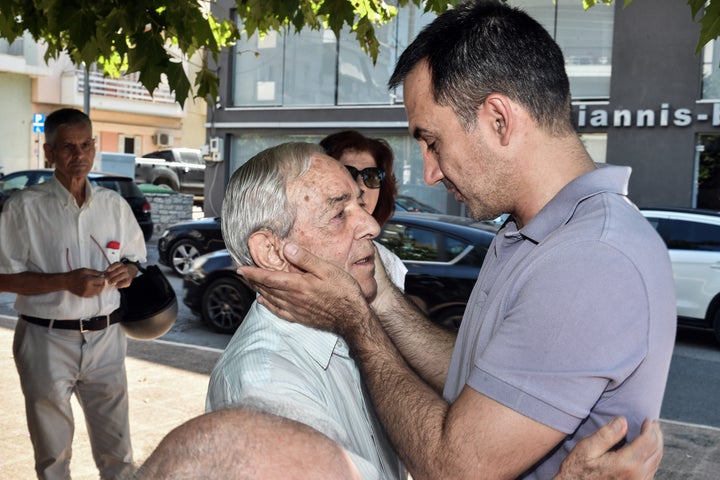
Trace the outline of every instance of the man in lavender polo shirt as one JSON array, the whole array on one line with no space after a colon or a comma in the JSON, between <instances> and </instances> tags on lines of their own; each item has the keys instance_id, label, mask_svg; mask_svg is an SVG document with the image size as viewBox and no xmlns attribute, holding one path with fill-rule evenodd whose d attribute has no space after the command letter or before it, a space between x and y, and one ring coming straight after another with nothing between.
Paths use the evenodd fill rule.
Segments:
<instances>
[{"instance_id":1,"label":"man in lavender polo shirt","mask_svg":"<svg viewBox=\"0 0 720 480\"><path fill-rule=\"evenodd\" d=\"M597 168L571 124L570 90L561 49L544 28L525 13L498 1L476 0L447 11L426 27L403 53L388 84L402 88L409 129L423 151L425 182L444 185L476 220L491 219L508 212L512 219L499 233L488 254L458 334L444 331L426 320L401 293L379 275L377 296L369 306L349 277L296 245L285 244L284 255L302 274L281 274L245 267L239 270L261 292L260 302L279 316L338 333L346 340L362 372L378 416L413 479L551 478L573 445L615 415L625 415L629 425L626 440L633 441L659 414L672 351L676 322L672 272L666 248L652 228L627 198L628 168L610 166ZM641 462L615 478L651 478L653 471Z\"/></svg>"},{"instance_id":2,"label":"man in lavender polo shirt","mask_svg":"<svg viewBox=\"0 0 720 480\"><path fill-rule=\"evenodd\" d=\"M466 385L505 406L569 436L534 471L531 478L551 478L574 445L622 412L628 418L630 439L638 435L644 418L659 416L674 341L675 323L675 293L666 247L649 224L626 198L630 168L605 166L577 178L558 193L527 225L520 229L512 219L500 230L488 252L467 307L454 351L443 396L450 403L455 402ZM640 300L628 303L627 297Z\"/></svg>"}]
</instances>

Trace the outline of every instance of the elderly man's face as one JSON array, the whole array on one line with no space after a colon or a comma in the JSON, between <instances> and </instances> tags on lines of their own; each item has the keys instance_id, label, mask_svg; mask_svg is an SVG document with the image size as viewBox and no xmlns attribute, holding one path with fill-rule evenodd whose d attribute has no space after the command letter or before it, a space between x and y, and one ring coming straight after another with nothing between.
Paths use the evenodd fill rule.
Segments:
<instances>
[{"instance_id":1,"label":"elderly man's face","mask_svg":"<svg viewBox=\"0 0 720 480\"><path fill-rule=\"evenodd\" d=\"M364 208L360 190L341 163L325 155L318 154L313 157L311 168L299 179L287 185L288 198L297 208L296 221L288 239L301 245L317 256L345 270L358 282L366 298L374 297L377 287L374 277L374 256L375 252L372 241L380 232L380 226Z\"/></svg>"}]
</instances>

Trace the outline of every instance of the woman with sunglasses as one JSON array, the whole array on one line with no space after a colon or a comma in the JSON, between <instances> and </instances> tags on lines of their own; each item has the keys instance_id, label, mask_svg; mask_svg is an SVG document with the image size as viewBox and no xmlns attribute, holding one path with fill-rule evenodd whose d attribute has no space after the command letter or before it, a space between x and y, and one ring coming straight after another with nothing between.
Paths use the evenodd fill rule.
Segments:
<instances>
[{"instance_id":1,"label":"woman with sunglasses","mask_svg":"<svg viewBox=\"0 0 720 480\"><path fill-rule=\"evenodd\" d=\"M357 131L347 130L328 135L319 142L328 155L338 160L345 165L351 175L357 182L362 192L366 210L375 218L382 228L395 211L395 197L398 191L396 178L393 172L393 164L394 156L390 146L384 139L367 137ZM376 241L375 243L389 277L402 290L407 269L400 259L393 253Z\"/></svg>"}]
</instances>

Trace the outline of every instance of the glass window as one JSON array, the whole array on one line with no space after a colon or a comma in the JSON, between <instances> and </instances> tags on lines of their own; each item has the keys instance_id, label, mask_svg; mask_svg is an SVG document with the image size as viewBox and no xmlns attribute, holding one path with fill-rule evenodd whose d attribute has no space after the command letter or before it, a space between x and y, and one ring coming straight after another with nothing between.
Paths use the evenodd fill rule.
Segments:
<instances>
[{"instance_id":1,"label":"glass window","mask_svg":"<svg viewBox=\"0 0 720 480\"><path fill-rule=\"evenodd\" d=\"M427 186L423 179L423 163L421 151L418 143L406 133L397 133L387 134L362 132L371 137L379 137L387 140L394 152L394 173L398 183L399 194L407 196L432 207L443 213L448 213L449 197L443 185ZM248 134L233 138L231 156L231 172L261 151L272 146L285 142L298 141L317 143L326 135L323 134Z\"/></svg>"},{"instance_id":2,"label":"glass window","mask_svg":"<svg viewBox=\"0 0 720 480\"><path fill-rule=\"evenodd\" d=\"M365 52L360 49L354 33L347 27L342 30L340 37L338 61L338 105L367 104L386 104L391 103L391 96L386 85L394 67L396 59L396 45L395 34L398 28L392 23L376 28L376 35L380 43L380 48L375 66L373 65L372 58Z\"/></svg>"},{"instance_id":3,"label":"glass window","mask_svg":"<svg viewBox=\"0 0 720 480\"><path fill-rule=\"evenodd\" d=\"M314 31L305 29L302 34L290 33L285 33L284 71L282 97L282 104L287 106L294 105L335 105L336 70L337 64L337 41L333 32L329 30Z\"/></svg>"},{"instance_id":4,"label":"glass window","mask_svg":"<svg viewBox=\"0 0 720 480\"><path fill-rule=\"evenodd\" d=\"M608 5L598 3L588 10L584 10L582 3L574 0L557 0L551 3L545 0L510 0L512 5L520 7L545 27L561 48L565 57L566 71L569 78L573 99L594 98L609 98L610 83L614 18L614 4Z\"/></svg>"},{"instance_id":5,"label":"glass window","mask_svg":"<svg viewBox=\"0 0 720 480\"><path fill-rule=\"evenodd\" d=\"M393 22L376 28L375 33L381 45L375 65L369 55L362 50L353 32L347 27L341 31L339 43L332 31L304 29L300 33L271 31L261 38L257 33L247 39L240 39L233 49L233 89L232 98L234 106L290 106L383 104L394 103L397 92L389 92L386 86L399 54L414 38L422 27L434 19L436 14L423 12L422 8L410 6L401 9Z\"/></svg>"},{"instance_id":6,"label":"glass window","mask_svg":"<svg viewBox=\"0 0 720 480\"><path fill-rule=\"evenodd\" d=\"M18 175L16 176L12 176L8 178L0 178L0 192L5 193L11 192L11 191L24 189L27 184L29 183L30 179L28 175Z\"/></svg>"},{"instance_id":7,"label":"glass window","mask_svg":"<svg viewBox=\"0 0 720 480\"><path fill-rule=\"evenodd\" d=\"M276 31L272 31L261 37L257 33L248 39L238 40L233 50L233 105L240 106L281 105L283 86L283 72L284 36Z\"/></svg>"},{"instance_id":8,"label":"glass window","mask_svg":"<svg viewBox=\"0 0 720 480\"><path fill-rule=\"evenodd\" d=\"M423 9L410 4L407 7L400 9L394 22L390 25L395 28L395 42L394 58L392 63L392 67L388 70L387 75L384 81L387 84L395 64L400 55L415 38L422 28L433 21L437 16L433 13L425 13ZM391 96L393 103L397 102L401 104L403 100L402 85L391 92Z\"/></svg>"},{"instance_id":9,"label":"glass window","mask_svg":"<svg viewBox=\"0 0 720 480\"><path fill-rule=\"evenodd\" d=\"M669 249L688 250L720 251L720 226L697 222L680 220L667 220L661 229L664 230L663 235Z\"/></svg>"},{"instance_id":10,"label":"glass window","mask_svg":"<svg viewBox=\"0 0 720 480\"><path fill-rule=\"evenodd\" d=\"M702 99L720 99L720 69L717 68L720 63L720 49L716 48L716 41L712 39L703 49L703 68L702 72L703 76L702 85Z\"/></svg>"},{"instance_id":11,"label":"glass window","mask_svg":"<svg viewBox=\"0 0 720 480\"><path fill-rule=\"evenodd\" d=\"M379 239L380 242L404 261L442 261L440 252L438 248L437 236L435 232L419 228L396 223L391 220L385 227Z\"/></svg>"},{"instance_id":12,"label":"glass window","mask_svg":"<svg viewBox=\"0 0 720 480\"><path fill-rule=\"evenodd\" d=\"M199 165L203 165L204 162L199 153L195 152L183 151L179 151L179 157L181 162L184 163Z\"/></svg>"},{"instance_id":13,"label":"glass window","mask_svg":"<svg viewBox=\"0 0 720 480\"><path fill-rule=\"evenodd\" d=\"M257 154L266 149L279 144L287 142L306 142L317 143L324 136L316 135L242 135L244 136L234 138L232 145L231 162L231 167L230 171L232 172L238 168L248 160Z\"/></svg>"},{"instance_id":14,"label":"glass window","mask_svg":"<svg viewBox=\"0 0 720 480\"><path fill-rule=\"evenodd\" d=\"M488 250L487 245L478 244L464 256L458 261L458 265L465 265L477 267L481 267Z\"/></svg>"}]
</instances>

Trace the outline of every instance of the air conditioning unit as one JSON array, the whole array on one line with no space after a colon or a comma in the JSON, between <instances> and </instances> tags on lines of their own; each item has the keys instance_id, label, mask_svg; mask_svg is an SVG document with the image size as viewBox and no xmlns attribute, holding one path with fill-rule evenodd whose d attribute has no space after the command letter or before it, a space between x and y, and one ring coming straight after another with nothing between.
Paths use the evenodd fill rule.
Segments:
<instances>
[{"instance_id":1,"label":"air conditioning unit","mask_svg":"<svg viewBox=\"0 0 720 480\"><path fill-rule=\"evenodd\" d=\"M160 147L171 147L173 144L173 135L166 133L155 133L152 137L153 144Z\"/></svg>"}]
</instances>

